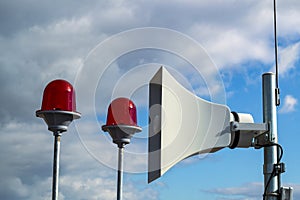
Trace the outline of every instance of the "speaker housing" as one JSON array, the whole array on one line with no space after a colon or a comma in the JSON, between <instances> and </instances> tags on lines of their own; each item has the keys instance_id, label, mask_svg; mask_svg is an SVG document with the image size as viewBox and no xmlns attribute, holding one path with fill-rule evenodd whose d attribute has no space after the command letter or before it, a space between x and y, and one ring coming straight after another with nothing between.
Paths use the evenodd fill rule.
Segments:
<instances>
[{"instance_id":1,"label":"speaker housing","mask_svg":"<svg viewBox=\"0 0 300 200\"><path fill-rule=\"evenodd\" d=\"M151 80L149 86L149 117L148 176L149 183L162 175L173 166L180 161L196 154L203 153L215 152L230 145L231 141L230 121L231 115L229 108L227 106L209 102L196 96L178 83L164 67L161 67Z\"/></svg>"}]
</instances>

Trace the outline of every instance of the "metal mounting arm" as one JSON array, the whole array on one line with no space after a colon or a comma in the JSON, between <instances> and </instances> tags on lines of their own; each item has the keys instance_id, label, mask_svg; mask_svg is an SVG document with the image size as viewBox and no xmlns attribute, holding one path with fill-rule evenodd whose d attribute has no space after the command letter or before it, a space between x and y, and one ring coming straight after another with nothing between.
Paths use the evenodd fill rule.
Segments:
<instances>
[{"instance_id":1,"label":"metal mounting arm","mask_svg":"<svg viewBox=\"0 0 300 200\"><path fill-rule=\"evenodd\" d=\"M243 148L247 148L253 146L255 146L255 141L254 143L253 139L260 136L269 131L269 125L266 123L260 123L262 124L256 123L242 123L234 121L230 123L230 129L232 134L232 138L230 148L234 148L238 147Z\"/></svg>"}]
</instances>

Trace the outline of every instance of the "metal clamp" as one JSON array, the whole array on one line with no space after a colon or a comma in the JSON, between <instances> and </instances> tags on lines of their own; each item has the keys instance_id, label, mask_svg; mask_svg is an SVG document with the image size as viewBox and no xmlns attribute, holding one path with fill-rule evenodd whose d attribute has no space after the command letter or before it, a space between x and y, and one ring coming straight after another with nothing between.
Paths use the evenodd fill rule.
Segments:
<instances>
[{"instance_id":1,"label":"metal clamp","mask_svg":"<svg viewBox=\"0 0 300 200\"><path fill-rule=\"evenodd\" d=\"M281 187L280 190L280 199L283 200L293 200L293 188L291 187Z\"/></svg>"}]
</instances>

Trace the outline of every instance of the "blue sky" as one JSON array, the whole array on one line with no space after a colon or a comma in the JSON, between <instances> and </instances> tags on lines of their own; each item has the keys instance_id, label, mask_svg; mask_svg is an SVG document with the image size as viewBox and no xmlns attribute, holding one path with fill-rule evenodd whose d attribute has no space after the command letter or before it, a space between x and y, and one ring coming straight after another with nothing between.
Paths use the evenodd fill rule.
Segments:
<instances>
[{"instance_id":1,"label":"blue sky","mask_svg":"<svg viewBox=\"0 0 300 200\"><path fill-rule=\"evenodd\" d=\"M58 78L66 79L74 85L77 96L77 110L82 113L82 118L71 124L69 130L62 138L60 180L60 199L116 199L116 175L117 149L108 134L102 132L101 127L105 122L107 108L111 100L119 96L126 96L132 98L138 108L138 120L144 131L135 135L125 152L124 199L163 199L210 199L214 200L261 199L263 188L263 151L250 148L233 150L226 148L213 154L194 156L177 164L160 178L150 184L147 183L148 82L161 65L166 66L181 84L201 98L228 105L232 111L251 113L257 123L262 122L262 103L261 74L274 70L273 24L273 0L252 0L238 1L234 0L142 1L133 0L101 1L39 1L35 0L17 1L0 1L0 75L1 107L0 130L1 134L0 147L0 176L0 199L50 199L51 192L53 137L42 120L35 117L35 111L40 109L44 87L51 81ZM300 116L299 111L299 100L300 26L299 1L295 0L278 1L279 80L281 104L278 108L278 132L279 142L284 148L283 160L286 164L287 170L282 176L284 186L294 186L294 199L300 199L300 176L298 171L299 161L297 153L300 136L297 127Z\"/></svg>"}]
</instances>

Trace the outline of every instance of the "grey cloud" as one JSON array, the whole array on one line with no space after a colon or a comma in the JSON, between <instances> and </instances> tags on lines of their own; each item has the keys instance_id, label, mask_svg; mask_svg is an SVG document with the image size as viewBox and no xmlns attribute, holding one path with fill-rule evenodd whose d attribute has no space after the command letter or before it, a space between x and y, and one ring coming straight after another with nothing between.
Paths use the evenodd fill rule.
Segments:
<instances>
[{"instance_id":1,"label":"grey cloud","mask_svg":"<svg viewBox=\"0 0 300 200\"><path fill-rule=\"evenodd\" d=\"M43 134L42 126L36 125L29 125L22 123L16 123L12 122L7 124L0 129L2 140L0 141L1 149L0 158L3 162L0 167L1 179L0 183L1 187L0 196L1 199L27 199L31 192L30 187L36 183L48 177L51 173L51 152L50 150L52 146L51 142L46 140L51 139L51 134L48 139L49 135Z\"/></svg>"},{"instance_id":2,"label":"grey cloud","mask_svg":"<svg viewBox=\"0 0 300 200\"><path fill-rule=\"evenodd\" d=\"M76 28L86 27L86 22L78 21L64 21L63 24L53 24L45 28L37 27L29 31L24 31L12 38L6 39L0 37L1 42L0 53L0 77L1 105L4 105L0 112L2 116L1 123L8 122L9 120L26 121L32 121L35 117L34 111L40 108L43 90L47 83L54 79L61 78L66 79L71 82L74 78L77 71L89 49L90 40L81 37ZM64 26L71 26L74 30L70 32L66 32L68 29Z\"/></svg>"},{"instance_id":3,"label":"grey cloud","mask_svg":"<svg viewBox=\"0 0 300 200\"><path fill-rule=\"evenodd\" d=\"M1 25L0 33L5 36L8 37L15 35L15 33L33 26L46 26L47 24L62 20L63 19L69 19L75 16L77 17L87 13L93 6L90 1L86 1L74 0L76 1L68 0L63 2L58 0L50 1L27 0L25 1L19 0L5 1L0 1L0 21ZM106 2L102 1L97 4L102 4ZM101 7L103 5L97 5Z\"/></svg>"},{"instance_id":4,"label":"grey cloud","mask_svg":"<svg viewBox=\"0 0 300 200\"><path fill-rule=\"evenodd\" d=\"M151 17L151 22L158 26L163 26L167 25L171 28L178 30L184 31L189 28L195 24L210 24L219 26L223 27L229 24L233 24L237 25L240 20L241 20L240 16L241 14L245 15L248 11L249 12L255 3L253 2L222 1L218 0L214 1L181 1L165 2L155 1L150 7Z\"/></svg>"}]
</instances>

